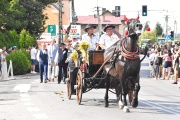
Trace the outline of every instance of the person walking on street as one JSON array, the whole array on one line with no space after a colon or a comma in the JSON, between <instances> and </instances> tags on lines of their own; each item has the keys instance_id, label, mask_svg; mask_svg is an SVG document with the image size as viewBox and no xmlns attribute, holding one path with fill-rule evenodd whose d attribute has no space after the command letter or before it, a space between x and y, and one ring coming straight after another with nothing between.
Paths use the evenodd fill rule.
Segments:
<instances>
[{"instance_id":1,"label":"person walking on street","mask_svg":"<svg viewBox=\"0 0 180 120\"><path fill-rule=\"evenodd\" d=\"M99 44L98 46L99 40L98 36L94 34L94 29L96 29L96 26L95 26L91 24L89 24L89 26L88 24L84 30L86 32L88 32L86 34L82 35L82 41L85 41L89 43L90 47L88 50L99 50Z\"/></svg>"},{"instance_id":2,"label":"person walking on street","mask_svg":"<svg viewBox=\"0 0 180 120\"><path fill-rule=\"evenodd\" d=\"M68 59L67 58L68 49L67 49L65 44L63 43L61 43L60 46L59 50L60 48L62 51L62 56L58 56L60 57L58 61L59 70L58 79L58 84L62 83L61 82L62 77L63 78L63 82L65 83L65 79L67 76L67 69L68 63L64 62Z\"/></svg>"},{"instance_id":3,"label":"person walking on street","mask_svg":"<svg viewBox=\"0 0 180 120\"><path fill-rule=\"evenodd\" d=\"M102 49L106 49L111 46L120 39L118 37L117 35L113 33L113 31L115 27L114 25L106 25L105 29L104 27L104 32L107 32L105 33L101 36L99 41L99 45L101 48Z\"/></svg>"},{"instance_id":4,"label":"person walking on street","mask_svg":"<svg viewBox=\"0 0 180 120\"><path fill-rule=\"evenodd\" d=\"M150 73L150 77L154 78L155 76L155 72L154 63L156 56L155 51L152 47L151 52L151 53L149 57L149 61Z\"/></svg>"},{"instance_id":5,"label":"person walking on street","mask_svg":"<svg viewBox=\"0 0 180 120\"><path fill-rule=\"evenodd\" d=\"M48 61L48 56L47 52L46 45L47 44L43 43L41 44L41 48L38 52L37 61L38 59L39 65L40 79L40 83L44 82L43 81L43 79L46 84L47 82L47 75ZM44 76L43 78L43 74L44 72Z\"/></svg>"},{"instance_id":6,"label":"person walking on street","mask_svg":"<svg viewBox=\"0 0 180 120\"><path fill-rule=\"evenodd\" d=\"M178 55L175 60L175 67L176 65L175 70L175 81L171 84L178 84L178 78L180 78L180 48L177 53L178 53Z\"/></svg>"},{"instance_id":7,"label":"person walking on street","mask_svg":"<svg viewBox=\"0 0 180 120\"><path fill-rule=\"evenodd\" d=\"M36 61L37 49L35 47L37 46L35 45L34 44L30 52L31 58L31 73L36 73L35 70L35 66L37 62Z\"/></svg>"},{"instance_id":8,"label":"person walking on street","mask_svg":"<svg viewBox=\"0 0 180 120\"><path fill-rule=\"evenodd\" d=\"M53 82L54 82L55 74L56 67L55 58L57 51L58 53L58 48L59 48L57 44L55 44L55 40L53 39L52 38L50 45L49 44L47 51L48 49L48 79Z\"/></svg>"}]
</instances>

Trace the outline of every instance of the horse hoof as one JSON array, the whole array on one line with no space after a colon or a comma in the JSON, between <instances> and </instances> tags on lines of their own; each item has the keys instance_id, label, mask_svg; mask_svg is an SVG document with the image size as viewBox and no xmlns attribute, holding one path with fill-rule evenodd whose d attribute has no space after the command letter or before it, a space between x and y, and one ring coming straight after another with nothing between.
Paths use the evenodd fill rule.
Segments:
<instances>
[{"instance_id":1,"label":"horse hoof","mask_svg":"<svg viewBox=\"0 0 180 120\"><path fill-rule=\"evenodd\" d=\"M123 111L126 112L130 112L129 108L126 106L124 106Z\"/></svg>"},{"instance_id":2,"label":"horse hoof","mask_svg":"<svg viewBox=\"0 0 180 120\"><path fill-rule=\"evenodd\" d=\"M133 99L132 103L132 107L135 108L138 106L138 100L137 99Z\"/></svg>"},{"instance_id":3,"label":"horse hoof","mask_svg":"<svg viewBox=\"0 0 180 120\"><path fill-rule=\"evenodd\" d=\"M124 104L121 102L119 102L119 109L123 109L124 108Z\"/></svg>"}]
</instances>

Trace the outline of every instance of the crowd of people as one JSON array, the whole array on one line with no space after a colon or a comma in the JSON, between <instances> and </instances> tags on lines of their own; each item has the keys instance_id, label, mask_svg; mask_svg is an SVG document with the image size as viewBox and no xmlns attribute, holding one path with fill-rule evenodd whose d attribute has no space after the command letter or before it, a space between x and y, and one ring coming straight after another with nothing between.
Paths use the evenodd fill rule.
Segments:
<instances>
[{"instance_id":1,"label":"crowd of people","mask_svg":"<svg viewBox=\"0 0 180 120\"><path fill-rule=\"evenodd\" d=\"M172 43L167 43L169 44L159 45L155 45L151 48L149 49L148 54L149 59L150 73L150 77L157 79L164 79L162 80L168 79L166 80L172 79L174 80L173 84L178 84L178 78L180 78L180 64L179 66L180 60L180 46L178 44L172 45Z\"/></svg>"},{"instance_id":2,"label":"crowd of people","mask_svg":"<svg viewBox=\"0 0 180 120\"><path fill-rule=\"evenodd\" d=\"M11 47L10 46L8 50L6 47L7 46L3 46L1 50L0 48L0 75L2 80L7 79L7 73L6 75L7 71L7 67L6 56L12 52L15 52L16 50L16 46Z\"/></svg>"},{"instance_id":3,"label":"crowd of people","mask_svg":"<svg viewBox=\"0 0 180 120\"><path fill-rule=\"evenodd\" d=\"M56 40L52 39L50 44L48 45L47 45L44 43L42 43L41 48L37 51L34 46L30 51L31 57L31 65L32 63L31 69L31 73L36 73L35 71L36 59L39 63L40 80L40 84L41 83L45 82L46 83L49 81L54 82L54 79L57 78L59 79L57 81L59 85L60 84L62 80L65 84L65 79L67 76L67 71L68 63L70 62L70 58L68 57L68 53L72 52L74 48L75 50L78 44L82 41L86 41L90 46L88 50L93 50L106 49L119 40L118 36L117 35L113 33L113 29L116 27L112 25L108 25L104 28L104 32L105 32L100 38L96 35L94 33L94 29L96 29L96 26L90 24L86 26L87 27L83 30L87 33L83 35L81 40L77 40L77 38L71 38L69 37L64 43L56 44ZM26 50L29 51L29 49ZM43 75L44 73L44 77Z\"/></svg>"}]
</instances>

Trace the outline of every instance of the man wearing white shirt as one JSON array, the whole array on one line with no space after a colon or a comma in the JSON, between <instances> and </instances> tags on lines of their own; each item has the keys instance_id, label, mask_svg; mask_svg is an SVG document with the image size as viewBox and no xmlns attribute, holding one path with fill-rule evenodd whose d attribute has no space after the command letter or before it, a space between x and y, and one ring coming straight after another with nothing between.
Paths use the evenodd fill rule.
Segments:
<instances>
[{"instance_id":1,"label":"man wearing white shirt","mask_svg":"<svg viewBox=\"0 0 180 120\"><path fill-rule=\"evenodd\" d=\"M89 51L90 50L98 50L99 48L99 44L98 46L99 39L97 35L93 34L94 33L94 29L97 27L91 24L89 24L89 26L88 24L84 30L86 32L88 32L82 36L82 41L85 41L89 43L90 45Z\"/></svg>"},{"instance_id":2,"label":"man wearing white shirt","mask_svg":"<svg viewBox=\"0 0 180 120\"><path fill-rule=\"evenodd\" d=\"M37 46L35 45L34 44L30 52L31 58L31 73L36 73L35 70L36 61L36 57L37 51L35 47Z\"/></svg>"},{"instance_id":3,"label":"man wearing white shirt","mask_svg":"<svg viewBox=\"0 0 180 120\"><path fill-rule=\"evenodd\" d=\"M56 68L55 70L57 64L59 63L55 63L55 59L56 53L57 53L59 48L57 44L55 44L55 40L53 39L52 39L50 44L47 49L48 51L48 79L53 81L54 83L55 72Z\"/></svg>"},{"instance_id":4,"label":"man wearing white shirt","mask_svg":"<svg viewBox=\"0 0 180 120\"><path fill-rule=\"evenodd\" d=\"M115 27L114 25L106 25L105 29L104 27L104 32L107 32L105 33L101 36L99 41L99 45L102 49L106 49L111 46L120 39L118 37L117 35L113 33L113 31Z\"/></svg>"}]
</instances>

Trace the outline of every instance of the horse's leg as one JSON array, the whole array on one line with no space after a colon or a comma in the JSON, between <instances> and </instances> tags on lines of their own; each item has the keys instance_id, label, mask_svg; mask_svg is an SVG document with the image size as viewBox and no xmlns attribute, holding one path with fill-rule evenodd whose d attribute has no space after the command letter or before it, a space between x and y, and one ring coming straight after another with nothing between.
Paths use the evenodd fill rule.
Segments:
<instances>
[{"instance_id":1,"label":"horse's leg","mask_svg":"<svg viewBox=\"0 0 180 120\"><path fill-rule=\"evenodd\" d=\"M124 105L122 97L123 97L122 94L123 96L122 92L123 94L122 90L123 91L122 89L121 92L119 96L119 108L122 109L124 108Z\"/></svg>"},{"instance_id":2,"label":"horse's leg","mask_svg":"<svg viewBox=\"0 0 180 120\"><path fill-rule=\"evenodd\" d=\"M127 105L127 100L126 99L127 93L127 89L126 87L123 91L122 96L123 94L123 101L124 105L123 110L126 112L130 112L130 111Z\"/></svg>"},{"instance_id":3,"label":"horse's leg","mask_svg":"<svg viewBox=\"0 0 180 120\"><path fill-rule=\"evenodd\" d=\"M135 85L135 89L132 102L132 107L137 107L138 105L138 93L140 89L139 79L139 75L137 78L137 80Z\"/></svg>"},{"instance_id":4,"label":"horse's leg","mask_svg":"<svg viewBox=\"0 0 180 120\"><path fill-rule=\"evenodd\" d=\"M109 105L108 97L108 93L110 85L110 77L108 76L105 81L106 81L106 91L104 99L105 101L105 107L108 107Z\"/></svg>"}]
</instances>

